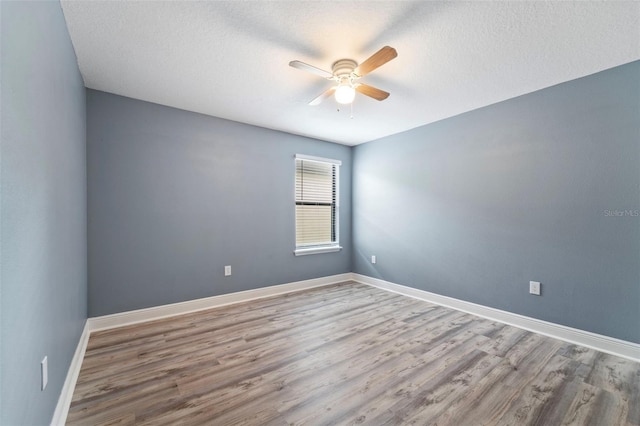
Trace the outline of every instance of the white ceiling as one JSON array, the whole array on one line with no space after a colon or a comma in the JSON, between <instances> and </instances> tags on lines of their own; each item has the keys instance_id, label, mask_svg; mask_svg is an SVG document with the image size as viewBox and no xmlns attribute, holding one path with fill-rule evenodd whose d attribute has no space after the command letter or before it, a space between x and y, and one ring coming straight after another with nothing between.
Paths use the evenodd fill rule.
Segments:
<instances>
[{"instance_id":1,"label":"white ceiling","mask_svg":"<svg viewBox=\"0 0 640 426\"><path fill-rule=\"evenodd\" d=\"M326 1L61 1L85 85L89 88L287 132L352 145L383 137L566 81L640 59L640 2L504 1L500 2ZM379 102L359 94L353 106L353 120L348 107L341 107L331 98L315 108L306 104L330 86L330 82L288 66L289 61L296 59L329 70L336 59L351 58L361 62L386 44L397 49L398 57L360 80L392 93L387 100Z\"/></svg>"}]
</instances>

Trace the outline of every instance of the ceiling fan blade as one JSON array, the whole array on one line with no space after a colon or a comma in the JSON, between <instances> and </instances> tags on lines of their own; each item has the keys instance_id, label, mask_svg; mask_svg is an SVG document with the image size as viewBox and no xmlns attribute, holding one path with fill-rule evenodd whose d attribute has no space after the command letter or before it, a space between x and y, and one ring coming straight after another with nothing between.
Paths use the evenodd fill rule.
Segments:
<instances>
[{"instance_id":1,"label":"ceiling fan blade","mask_svg":"<svg viewBox=\"0 0 640 426\"><path fill-rule=\"evenodd\" d=\"M330 88L314 99L310 102L309 103L310 106L314 106L319 105L322 101L331 96L335 93L336 88L335 86Z\"/></svg>"},{"instance_id":2,"label":"ceiling fan blade","mask_svg":"<svg viewBox=\"0 0 640 426\"><path fill-rule=\"evenodd\" d=\"M356 68L354 72L357 76L362 77L381 66L398 56L397 55L397 51L393 48L389 46L385 46L375 53Z\"/></svg>"},{"instance_id":3,"label":"ceiling fan blade","mask_svg":"<svg viewBox=\"0 0 640 426\"><path fill-rule=\"evenodd\" d=\"M364 95L368 96L379 101L386 99L390 94L387 92L365 84L355 84L355 90L360 93Z\"/></svg>"},{"instance_id":4,"label":"ceiling fan blade","mask_svg":"<svg viewBox=\"0 0 640 426\"><path fill-rule=\"evenodd\" d=\"M298 69L310 72L324 78L329 79L333 79L333 74L327 71L318 68L300 61L294 60L289 63L290 66Z\"/></svg>"}]
</instances>

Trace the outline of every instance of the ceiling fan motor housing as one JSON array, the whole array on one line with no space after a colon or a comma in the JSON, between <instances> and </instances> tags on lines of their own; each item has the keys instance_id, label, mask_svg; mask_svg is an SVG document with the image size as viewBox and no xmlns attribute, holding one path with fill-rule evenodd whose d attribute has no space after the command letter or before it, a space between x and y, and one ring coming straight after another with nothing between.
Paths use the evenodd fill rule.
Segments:
<instances>
[{"instance_id":1,"label":"ceiling fan motor housing","mask_svg":"<svg viewBox=\"0 0 640 426\"><path fill-rule=\"evenodd\" d=\"M354 70L358 66L357 62L350 59L342 59L335 62L332 67L333 75L341 79L345 77L350 77Z\"/></svg>"}]
</instances>

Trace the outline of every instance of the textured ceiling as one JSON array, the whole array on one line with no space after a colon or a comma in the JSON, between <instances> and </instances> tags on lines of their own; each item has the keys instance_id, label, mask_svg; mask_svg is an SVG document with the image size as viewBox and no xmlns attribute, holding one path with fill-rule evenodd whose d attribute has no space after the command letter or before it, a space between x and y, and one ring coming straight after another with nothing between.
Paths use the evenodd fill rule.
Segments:
<instances>
[{"instance_id":1,"label":"textured ceiling","mask_svg":"<svg viewBox=\"0 0 640 426\"><path fill-rule=\"evenodd\" d=\"M86 87L259 126L351 145L383 137L566 81L640 59L640 2L533 2L511 1L498 2L322 1L74 1L61 1ZM351 119L349 109L329 99L315 108L306 104L329 87L331 82L288 66L289 61L297 59L329 71L336 59L351 58L361 62L386 44L397 49L398 57L360 80L392 93L387 100L380 102L357 94Z\"/></svg>"}]
</instances>

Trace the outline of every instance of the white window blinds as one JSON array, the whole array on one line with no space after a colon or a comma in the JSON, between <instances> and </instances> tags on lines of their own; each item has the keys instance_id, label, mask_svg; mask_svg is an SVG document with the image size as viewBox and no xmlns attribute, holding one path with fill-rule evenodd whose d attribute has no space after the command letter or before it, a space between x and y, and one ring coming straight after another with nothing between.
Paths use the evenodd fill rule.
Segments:
<instances>
[{"instance_id":1,"label":"white window blinds","mask_svg":"<svg viewBox=\"0 0 640 426\"><path fill-rule=\"evenodd\" d=\"M337 192L338 184L339 161L296 155L295 192L296 218L296 247L333 246L338 245L338 228L337 224L338 212L338 196Z\"/></svg>"}]
</instances>

